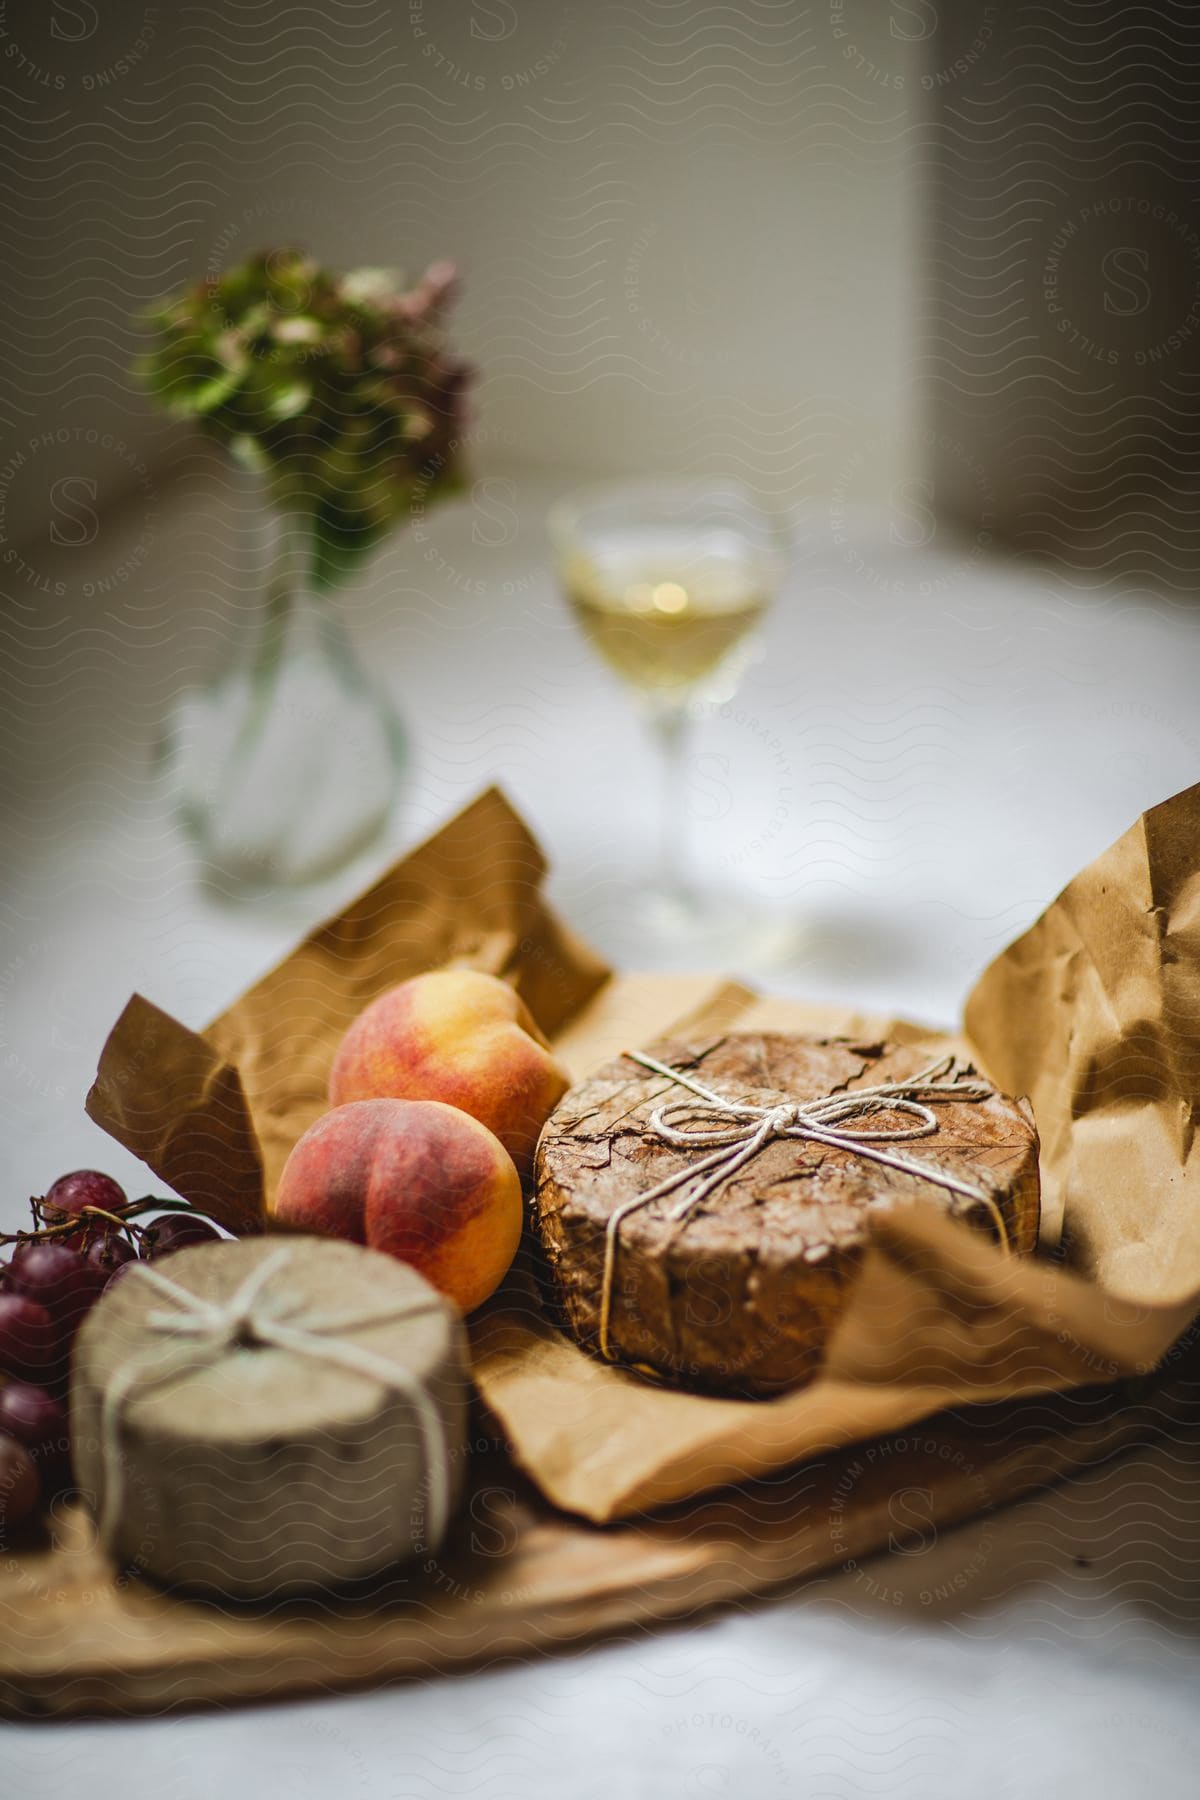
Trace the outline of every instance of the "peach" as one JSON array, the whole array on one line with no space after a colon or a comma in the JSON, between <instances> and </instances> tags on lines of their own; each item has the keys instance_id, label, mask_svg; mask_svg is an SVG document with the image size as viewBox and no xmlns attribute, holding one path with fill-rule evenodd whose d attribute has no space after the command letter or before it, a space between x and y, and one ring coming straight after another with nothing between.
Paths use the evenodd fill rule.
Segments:
<instances>
[{"instance_id":1,"label":"peach","mask_svg":"<svg viewBox=\"0 0 1200 1800\"><path fill-rule=\"evenodd\" d=\"M420 975L387 990L370 1003L349 1028L335 1057L329 1087L331 1105L378 1097L437 1100L459 1107L493 1131L509 1152L523 1178L530 1174L534 1149L544 1122L569 1085L569 1076L554 1057L532 1017L512 988L493 976L471 970L445 970Z\"/></svg>"},{"instance_id":2,"label":"peach","mask_svg":"<svg viewBox=\"0 0 1200 1800\"><path fill-rule=\"evenodd\" d=\"M341 1105L317 1120L296 1143L284 1167L273 1205L273 1215L285 1224L317 1234L342 1237L396 1256L414 1267L466 1313L492 1294L512 1262L521 1233L523 1205L520 1180L509 1154L488 1128L458 1108L432 1100L372 1099Z\"/></svg>"}]
</instances>

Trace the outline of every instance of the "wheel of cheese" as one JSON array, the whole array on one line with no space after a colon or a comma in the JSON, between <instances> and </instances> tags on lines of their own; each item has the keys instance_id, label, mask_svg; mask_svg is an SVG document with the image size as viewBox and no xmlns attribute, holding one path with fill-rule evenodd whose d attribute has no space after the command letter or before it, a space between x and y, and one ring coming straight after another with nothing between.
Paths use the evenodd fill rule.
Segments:
<instances>
[{"instance_id":1,"label":"wheel of cheese","mask_svg":"<svg viewBox=\"0 0 1200 1800\"><path fill-rule=\"evenodd\" d=\"M1029 1106L997 1094L962 1064L946 1075L984 1098L940 1099L929 1105L937 1130L916 1139L887 1141L881 1148L979 1191L973 1198L842 1148L776 1135L683 1219L672 1216L690 1183L624 1213L609 1242L614 1211L701 1160L711 1144L683 1148L663 1141L650 1123L654 1110L680 1103L667 1125L697 1132L745 1122L716 1118L685 1088L623 1056L568 1093L546 1125L537 1155L536 1225L546 1256L549 1292L567 1329L585 1346L684 1386L720 1393L767 1395L802 1384L819 1370L830 1335L844 1310L865 1243L868 1212L932 1198L972 1226L1001 1238L1018 1254L1034 1249L1039 1220L1038 1139ZM781 1106L913 1077L937 1060L937 1046L901 1046L778 1034L730 1034L709 1042L666 1041L651 1048L656 1061L690 1075L722 1097L769 1112ZM914 1116L890 1109L857 1122L863 1129L904 1131Z\"/></svg>"},{"instance_id":2,"label":"wheel of cheese","mask_svg":"<svg viewBox=\"0 0 1200 1800\"><path fill-rule=\"evenodd\" d=\"M464 1334L457 1310L411 1268L385 1255L338 1240L273 1236L209 1244L181 1251L150 1266L132 1265L92 1311L77 1339L72 1380L71 1431L76 1480L95 1508L105 1546L119 1566L173 1585L257 1598L319 1589L378 1572L389 1564L436 1549L462 1484L469 1379ZM247 1292L247 1280L259 1280L246 1325L218 1348L209 1333L174 1328ZM269 1341L274 1326L302 1334L306 1352ZM191 1307L162 1290L159 1275L195 1300Z\"/></svg>"}]
</instances>

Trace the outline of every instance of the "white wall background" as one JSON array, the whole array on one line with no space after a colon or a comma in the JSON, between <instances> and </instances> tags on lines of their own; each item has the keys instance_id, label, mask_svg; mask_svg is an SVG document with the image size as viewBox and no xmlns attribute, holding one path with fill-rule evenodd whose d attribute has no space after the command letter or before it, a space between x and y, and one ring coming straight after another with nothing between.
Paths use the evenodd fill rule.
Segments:
<instances>
[{"instance_id":1,"label":"white wall background","mask_svg":"<svg viewBox=\"0 0 1200 1800\"><path fill-rule=\"evenodd\" d=\"M878 501L907 462L915 232L912 40L924 27L911 8L868 0L600 0L214 0L179 8L137 0L0 0L1 118L11 185L0 218L10 248L0 324L9 364L0 373L0 534L6 547L44 534L63 475L94 481L98 504L148 485L171 435L152 421L127 372L138 342L130 314L177 284L274 242L303 241L331 263L388 262L416 271L432 256L456 256L468 278L457 336L482 369L476 463L603 471L734 467L775 494L822 499L849 482L852 500ZM91 430L115 432L129 450L90 443Z\"/></svg>"}]
</instances>

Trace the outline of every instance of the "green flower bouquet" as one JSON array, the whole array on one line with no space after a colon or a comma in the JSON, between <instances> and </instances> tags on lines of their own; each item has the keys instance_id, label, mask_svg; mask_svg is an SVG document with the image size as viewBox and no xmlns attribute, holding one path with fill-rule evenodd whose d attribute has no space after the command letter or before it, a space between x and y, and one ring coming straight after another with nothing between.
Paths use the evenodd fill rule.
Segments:
<instances>
[{"instance_id":1,"label":"green flower bouquet","mask_svg":"<svg viewBox=\"0 0 1200 1800\"><path fill-rule=\"evenodd\" d=\"M445 349L443 323L457 287L454 265L438 262L407 292L388 271L367 267L338 276L295 248L265 251L235 269L192 284L148 315L156 340L140 369L151 392L173 417L194 420L247 468L265 477L270 495L282 510L301 513L310 533L310 579L319 590L336 586L394 526L404 521L418 492L422 506L460 487L464 402L471 369Z\"/></svg>"}]
</instances>

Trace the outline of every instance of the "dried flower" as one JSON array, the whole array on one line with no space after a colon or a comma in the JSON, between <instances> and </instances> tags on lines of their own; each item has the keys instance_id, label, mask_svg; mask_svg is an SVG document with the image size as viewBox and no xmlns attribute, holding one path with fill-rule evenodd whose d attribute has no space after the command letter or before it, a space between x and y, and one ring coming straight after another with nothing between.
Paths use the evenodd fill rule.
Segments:
<instances>
[{"instance_id":1,"label":"dried flower","mask_svg":"<svg viewBox=\"0 0 1200 1800\"><path fill-rule=\"evenodd\" d=\"M334 587L409 512L417 496L422 507L460 488L465 393L472 371L446 349L441 323L457 292L454 266L437 262L409 292L387 271L368 267L338 276L295 248L268 250L226 273L192 284L149 314L156 342L140 366L148 387L173 417L194 419L245 465L266 477L276 503L302 512L311 523L311 579L318 588Z\"/></svg>"}]
</instances>

